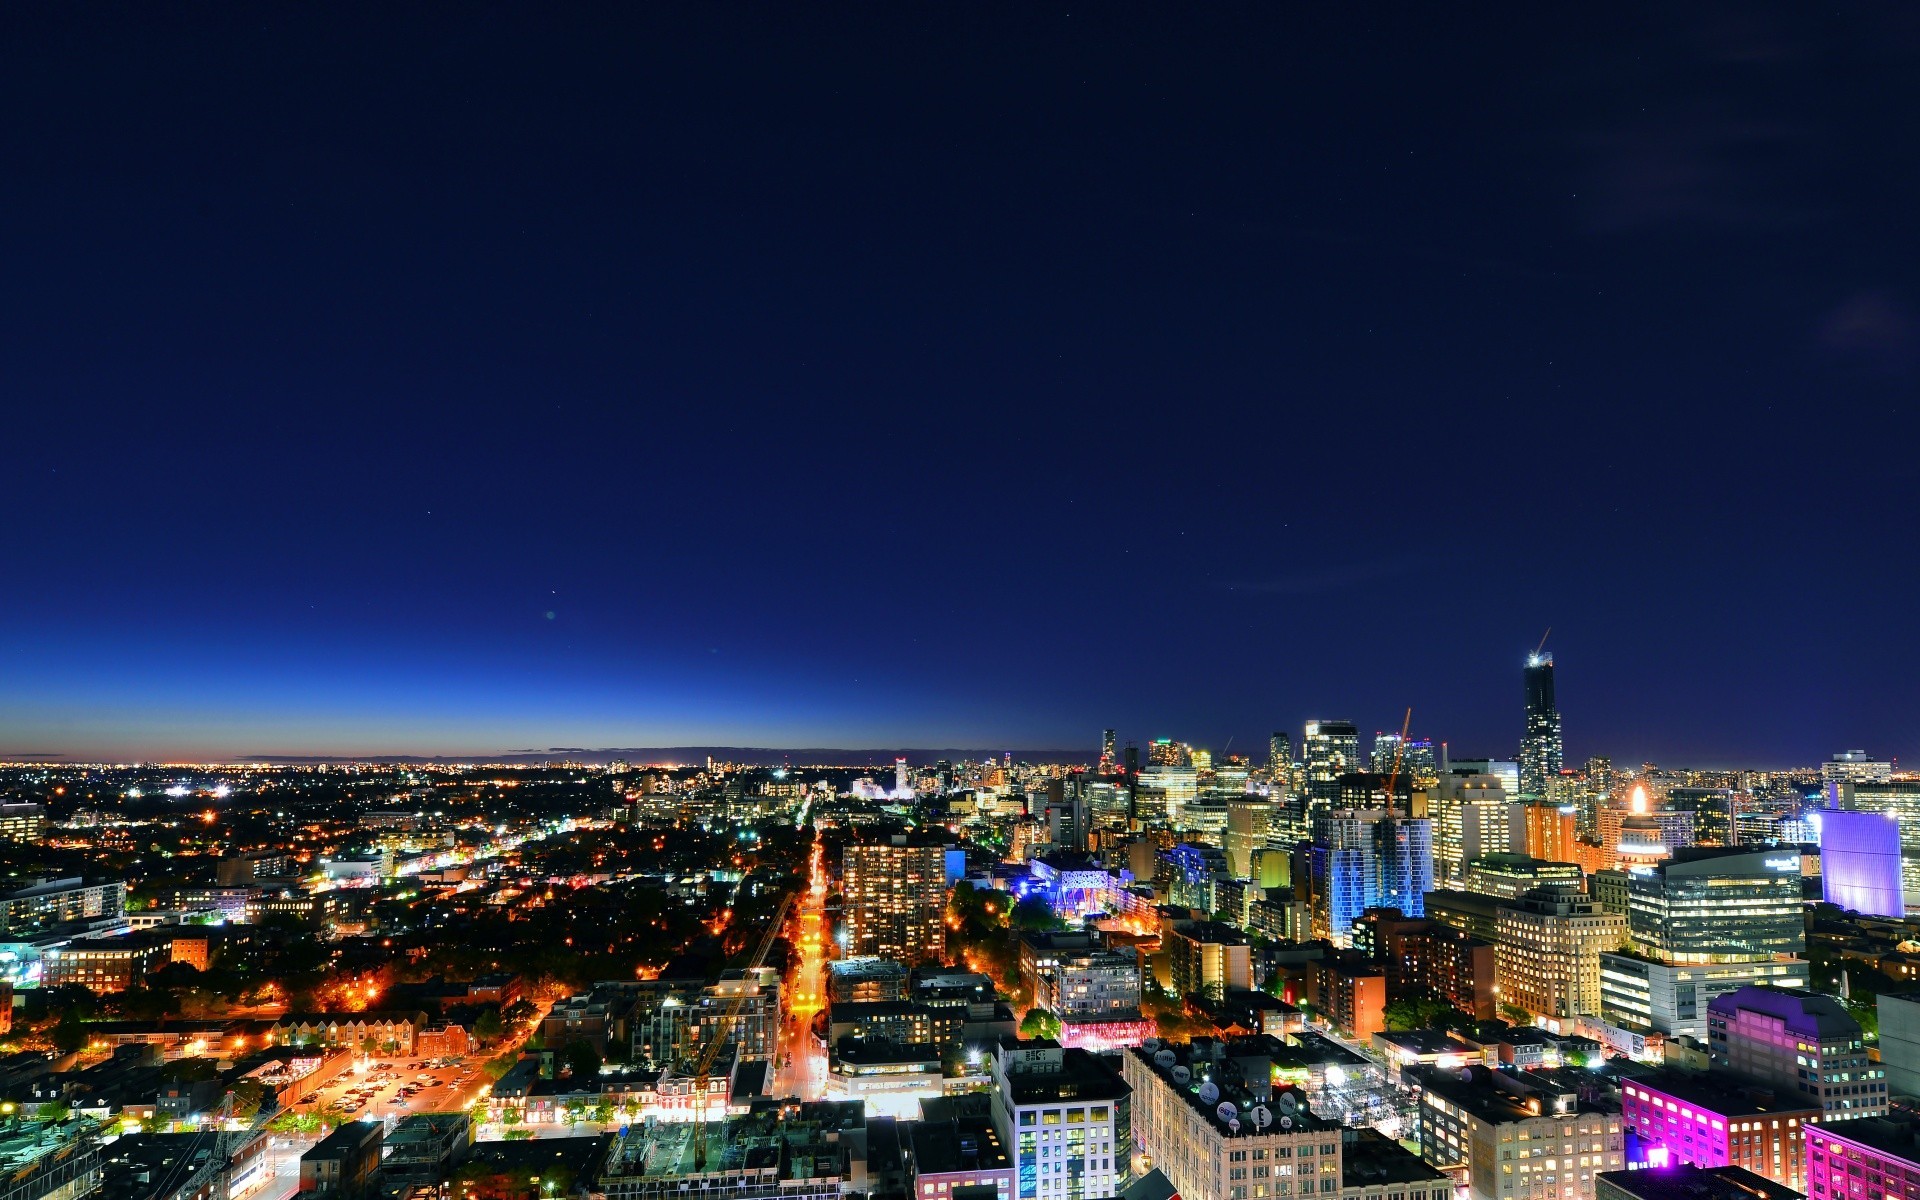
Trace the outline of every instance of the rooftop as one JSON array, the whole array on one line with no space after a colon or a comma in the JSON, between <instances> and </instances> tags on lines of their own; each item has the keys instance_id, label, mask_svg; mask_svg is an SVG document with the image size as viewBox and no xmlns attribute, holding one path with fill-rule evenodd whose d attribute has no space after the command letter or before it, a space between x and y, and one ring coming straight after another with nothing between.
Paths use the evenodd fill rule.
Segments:
<instances>
[{"instance_id":1,"label":"rooftop","mask_svg":"<svg viewBox=\"0 0 1920 1200\"><path fill-rule=\"evenodd\" d=\"M1714 998L1709 1005L1710 1013L1731 1017L1744 1009L1783 1020L1786 1030L1820 1040L1835 1038L1860 1038L1861 1027L1838 1002L1827 996L1800 990L1743 986Z\"/></svg>"},{"instance_id":2,"label":"rooftop","mask_svg":"<svg viewBox=\"0 0 1920 1200\"><path fill-rule=\"evenodd\" d=\"M1728 1166L1708 1168L1689 1164L1672 1167L1601 1172L1595 1177L1640 1200L1801 1200L1801 1193L1740 1167Z\"/></svg>"},{"instance_id":3,"label":"rooftop","mask_svg":"<svg viewBox=\"0 0 1920 1200\"><path fill-rule=\"evenodd\" d=\"M1003 1170L1011 1167L1011 1159L990 1119L985 1116L957 1117L944 1121L925 1120L908 1124L917 1174Z\"/></svg>"},{"instance_id":4,"label":"rooftop","mask_svg":"<svg viewBox=\"0 0 1920 1200\"><path fill-rule=\"evenodd\" d=\"M1624 1087L1640 1085L1691 1105L1729 1117L1788 1112L1819 1113L1821 1104L1816 1100L1778 1091L1769 1087L1750 1085L1744 1086L1724 1076L1712 1076L1667 1069L1662 1069L1638 1075L1622 1083Z\"/></svg>"},{"instance_id":5,"label":"rooftop","mask_svg":"<svg viewBox=\"0 0 1920 1200\"><path fill-rule=\"evenodd\" d=\"M1341 1163L1342 1189L1360 1188L1375 1184L1408 1184L1440 1181L1446 1176L1391 1139L1371 1128L1343 1130Z\"/></svg>"}]
</instances>

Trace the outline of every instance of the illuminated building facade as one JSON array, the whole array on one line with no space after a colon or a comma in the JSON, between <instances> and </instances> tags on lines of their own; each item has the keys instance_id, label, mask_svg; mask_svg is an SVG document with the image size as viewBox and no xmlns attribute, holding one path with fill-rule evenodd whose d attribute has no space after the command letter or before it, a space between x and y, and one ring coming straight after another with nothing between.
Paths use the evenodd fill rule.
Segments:
<instances>
[{"instance_id":1,"label":"illuminated building facade","mask_svg":"<svg viewBox=\"0 0 1920 1200\"><path fill-rule=\"evenodd\" d=\"M1732 1080L1674 1070L1661 1070L1622 1081L1621 1114L1625 1130L1635 1138L1641 1158L1653 1168L1691 1164L1704 1167L1737 1166L1797 1190L1803 1188L1806 1174L1805 1133L1818 1122L1820 1110L1790 1090L1769 1095Z\"/></svg>"},{"instance_id":2,"label":"illuminated building facade","mask_svg":"<svg viewBox=\"0 0 1920 1200\"><path fill-rule=\"evenodd\" d=\"M1819 838L1823 900L1847 910L1867 915L1901 918L1905 915L1900 826L1892 816L1881 813L1829 810L1820 813Z\"/></svg>"},{"instance_id":3,"label":"illuminated building facade","mask_svg":"<svg viewBox=\"0 0 1920 1200\"><path fill-rule=\"evenodd\" d=\"M1316 936L1325 936L1340 946L1350 945L1352 923L1370 908L1395 908L1415 918L1425 914L1425 895L1433 889L1431 823L1428 819L1399 818L1382 809L1331 811L1317 818L1310 855Z\"/></svg>"},{"instance_id":4,"label":"illuminated building facade","mask_svg":"<svg viewBox=\"0 0 1920 1200\"><path fill-rule=\"evenodd\" d=\"M1863 779L1839 779L1828 784L1827 791L1829 806L1835 809L1877 813L1894 818L1900 827L1903 895L1909 913L1920 913L1920 781L1912 780Z\"/></svg>"}]
</instances>

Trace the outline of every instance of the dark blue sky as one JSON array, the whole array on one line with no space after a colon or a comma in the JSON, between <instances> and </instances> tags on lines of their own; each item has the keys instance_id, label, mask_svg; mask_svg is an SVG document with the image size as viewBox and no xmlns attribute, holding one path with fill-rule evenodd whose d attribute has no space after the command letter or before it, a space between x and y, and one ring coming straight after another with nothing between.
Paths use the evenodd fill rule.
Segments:
<instances>
[{"instance_id":1,"label":"dark blue sky","mask_svg":"<svg viewBox=\"0 0 1920 1200\"><path fill-rule=\"evenodd\" d=\"M1520 659L1551 624L1570 754L1699 763L1808 761L1845 746L1916 756L1915 486L1919 19L1910 7L1519 6L1467 15L1431 6L502 6L43 6L0 14L0 359L8 568L0 594L0 753L470 752L528 746L685 743L1092 746L1101 726L1247 748L1313 714L1414 727L1467 753L1511 753L1520 734Z\"/></svg>"}]
</instances>

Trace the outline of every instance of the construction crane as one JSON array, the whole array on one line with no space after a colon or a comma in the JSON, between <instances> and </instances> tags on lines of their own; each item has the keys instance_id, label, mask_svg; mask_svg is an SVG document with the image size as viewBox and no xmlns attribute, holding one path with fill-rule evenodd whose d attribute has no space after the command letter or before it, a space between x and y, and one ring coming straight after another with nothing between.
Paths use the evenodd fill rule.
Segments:
<instances>
[{"instance_id":1,"label":"construction crane","mask_svg":"<svg viewBox=\"0 0 1920 1200\"><path fill-rule=\"evenodd\" d=\"M1411 707L1407 707L1398 741L1396 744L1394 760L1385 790L1388 806L1392 805L1397 782L1402 766L1406 743L1410 728Z\"/></svg>"},{"instance_id":2,"label":"construction crane","mask_svg":"<svg viewBox=\"0 0 1920 1200\"><path fill-rule=\"evenodd\" d=\"M698 1059L693 1073L694 1111L693 1132L695 1170L703 1170L706 1162L706 1107L711 1070L730 1037L748 996L747 981L743 978L743 985L735 994L718 1022L708 1043ZM790 892L784 896L743 972L744 976L762 966L783 925L796 893Z\"/></svg>"}]
</instances>

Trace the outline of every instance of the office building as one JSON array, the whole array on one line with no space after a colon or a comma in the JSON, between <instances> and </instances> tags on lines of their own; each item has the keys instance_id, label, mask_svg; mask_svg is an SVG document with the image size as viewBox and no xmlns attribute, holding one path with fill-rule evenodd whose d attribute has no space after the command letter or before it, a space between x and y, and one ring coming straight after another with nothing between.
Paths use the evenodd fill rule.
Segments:
<instances>
[{"instance_id":1,"label":"office building","mask_svg":"<svg viewBox=\"0 0 1920 1200\"><path fill-rule=\"evenodd\" d=\"M1426 913L1436 924L1453 928L1481 941L1492 943L1499 937L1499 911L1505 900L1485 894L1446 890L1428 892L1425 898Z\"/></svg>"},{"instance_id":2,"label":"office building","mask_svg":"<svg viewBox=\"0 0 1920 1200\"><path fill-rule=\"evenodd\" d=\"M1667 963L1632 952L1600 954L1601 1015L1607 1023L1636 1034L1655 1033L1706 1040L1708 1006L1717 996L1750 985L1785 988L1805 988L1810 978L1807 962L1797 959L1683 965Z\"/></svg>"},{"instance_id":3,"label":"office building","mask_svg":"<svg viewBox=\"0 0 1920 1200\"><path fill-rule=\"evenodd\" d=\"M25 802L21 803L0 803L0 842L25 843L29 844L38 843L43 835L45 823L45 808L38 803Z\"/></svg>"},{"instance_id":4,"label":"office building","mask_svg":"<svg viewBox=\"0 0 1920 1200\"><path fill-rule=\"evenodd\" d=\"M1544 798L1548 781L1560 775L1564 756L1559 715L1556 704L1554 678L1554 660L1551 652L1537 652L1528 658L1523 674L1525 709L1524 733L1521 745L1520 774L1520 795L1530 798Z\"/></svg>"},{"instance_id":5,"label":"office building","mask_svg":"<svg viewBox=\"0 0 1920 1200\"><path fill-rule=\"evenodd\" d=\"M946 866L944 844L921 837L902 834L881 835L846 845L843 858L843 884L849 955L887 958L910 965L945 961Z\"/></svg>"},{"instance_id":6,"label":"office building","mask_svg":"<svg viewBox=\"0 0 1920 1200\"><path fill-rule=\"evenodd\" d=\"M1422 1157L1433 1166L1463 1175L1472 1200L1593 1200L1597 1174L1625 1168L1625 1146L1621 1115L1579 1101L1575 1093L1558 1088L1547 1078L1473 1065L1459 1070L1430 1067L1409 1068L1408 1074L1420 1087L1418 1117Z\"/></svg>"},{"instance_id":7,"label":"office building","mask_svg":"<svg viewBox=\"0 0 1920 1200\"><path fill-rule=\"evenodd\" d=\"M1512 900L1542 887L1577 892L1583 890L1583 872L1579 866L1569 861L1548 861L1522 854L1488 854L1469 862L1465 890Z\"/></svg>"},{"instance_id":8,"label":"office building","mask_svg":"<svg viewBox=\"0 0 1920 1200\"><path fill-rule=\"evenodd\" d=\"M1856 749L1839 752L1821 766L1822 784L1849 783L1885 783L1891 779L1895 765L1892 761L1875 759L1865 751Z\"/></svg>"},{"instance_id":9,"label":"office building","mask_svg":"<svg viewBox=\"0 0 1920 1200\"><path fill-rule=\"evenodd\" d=\"M1109 774L1118 768L1116 733L1115 729L1104 729L1102 735L1100 756L1097 769L1100 774Z\"/></svg>"},{"instance_id":10,"label":"office building","mask_svg":"<svg viewBox=\"0 0 1920 1200\"><path fill-rule=\"evenodd\" d=\"M1131 1089L1121 1076L1088 1050L1062 1047L1051 1041L1002 1038L992 1060L991 1114L1002 1144L1011 1148L1018 1200L1102 1200L1116 1196L1132 1179Z\"/></svg>"},{"instance_id":11,"label":"office building","mask_svg":"<svg viewBox=\"0 0 1920 1200\"><path fill-rule=\"evenodd\" d=\"M1636 951L1670 964L1744 963L1797 957L1805 951L1799 855L1791 851L1695 849L1679 851L1673 858L1635 873L1629 879L1629 926Z\"/></svg>"},{"instance_id":12,"label":"office building","mask_svg":"<svg viewBox=\"0 0 1920 1200\"><path fill-rule=\"evenodd\" d=\"M1303 1090L1274 1086L1274 1061L1281 1044L1269 1036L1225 1040L1210 1039L1127 1048L1121 1055L1122 1073L1132 1092L1134 1140L1184 1200L1288 1200L1336 1192L1341 1184L1341 1125L1313 1115Z\"/></svg>"},{"instance_id":13,"label":"office building","mask_svg":"<svg viewBox=\"0 0 1920 1200\"><path fill-rule=\"evenodd\" d=\"M1805 1134L1819 1123L1820 1107L1796 1091L1757 1089L1736 1078L1663 1069L1624 1079L1621 1086L1621 1115L1625 1130L1636 1138L1645 1161L1655 1167L1686 1164L1708 1167L1736 1166L1797 1190L1804 1188L1806 1169Z\"/></svg>"},{"instance_id":14,"label":"office building","mask_svg":"<svg viewBox=\"0 0 1920 1200\"><path fill-rule=\"evenodd\" d=\"M1902 918L1905 914L1900 825L1892 814L1828 809L1819 813L1818 840L1824 901L1863 915Z\"/></svg>"},{"instance_id":15,"label":"office building","mask_svg":"<svg viewBox=\"0 0 1920 1200\"><path fill-rule=\"evenodd\" d=\"M1499 935L1495 941L1496 969L1501 1002L1537 1015L1559 1018L1599 1014L1601 1006L1600 957L1603 952L1618 950L1625 939L1627 923L1621 916L1607 911L1585 894L1546 887L1528 893L1499 910Z\"/></svg>"},{"instance_id":16,"label":"office building","mask_svg":"<svg viewBox=\"0 0 1920 1200\"><path fill-rule=\"evenodd\" d=\"M1712 999L1708 1007L1708 1048L1713 1066L1764 1083L1816 1106L1824 1123L1882 1115L1889 1109L1886 1071L1869 1060L1862 1028L1836 1000L1815 993L1745 986Z\"/></svg>"},{"instance_id":17,"label":"office building","mask_svg":"<svg viewBox=\"0 0 1920 1200\"><path fill-rule=\"evenodd\" d=\"M115 993L144 985L148 975L173 961L173 938L141 933L112 938L79 939L42 951L43 970L42 987L81 985L96 993Z\"/></svg>"},{"instance_id":18,"label":"office building","mask_svg":"<svg viewBox=\"0 0 1920 1200\"><path fill-rule=\"evenodd\" d=\"M1351 721L1316 721L1306 722L1303 749L1306 793L1315 812L1330 809L1338 793L1339 776L1359 770L1361 766L1358 729Z\"/></svg>"}]
</instances>

